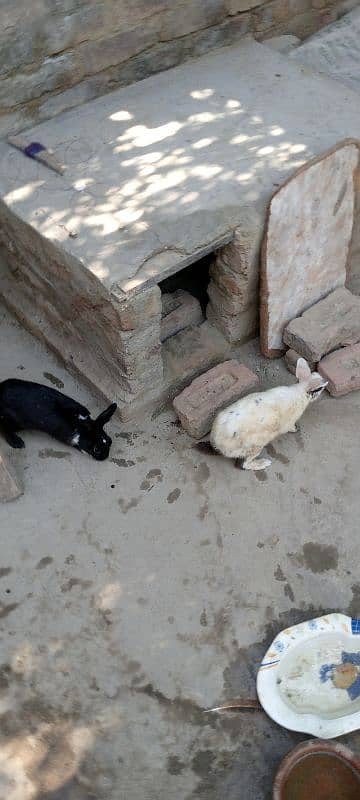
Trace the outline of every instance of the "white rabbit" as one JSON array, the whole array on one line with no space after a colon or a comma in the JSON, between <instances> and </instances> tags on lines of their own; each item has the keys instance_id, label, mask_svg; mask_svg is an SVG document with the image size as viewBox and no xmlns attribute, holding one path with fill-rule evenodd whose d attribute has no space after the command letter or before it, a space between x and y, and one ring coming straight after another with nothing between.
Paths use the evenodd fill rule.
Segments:
<instances>
[{"instance_id":1,"label":"white rabbit","mask_svg":"<svg viewBox=\"0 0 360 800\"><path fill-rule=\"evenodd\" d=\"M260 393L253 393L239 400L218 414L213 424L210 437L211 446L227 458L243 459L242 468L249 470L265 470L271 463L271 459L258 459L257 457L265 446L281 434L296 431L296 423L310 403L321 395L327 383L318 372L312 373L307 363L303 358L298 358L295 375L300 382L294 385L277 387Z\"/></svg>"}]
</instances>

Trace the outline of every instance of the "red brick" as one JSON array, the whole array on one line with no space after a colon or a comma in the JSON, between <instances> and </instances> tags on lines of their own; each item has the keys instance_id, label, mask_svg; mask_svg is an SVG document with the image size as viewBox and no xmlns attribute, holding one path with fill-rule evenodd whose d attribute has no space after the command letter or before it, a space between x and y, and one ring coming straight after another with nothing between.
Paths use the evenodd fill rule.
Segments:
<instances>
[{"instance_id":1,"label":"red brick","mask_svg":"<svg viewBox=\"0 0 360 800\"><path fill-rule=\"evenodd\" d=\"M343 287L335 290L307 310L299 317L291 321L285 329L283 336L284 342L307 360L317 363L322 357L343 345L357 343L360 339L360 297L354 295Z\"/></svg>"},{"instance_id":2,"label":"red brick","mask_svg":"<svg viewBox=\"0 0 360 800\"><path fill-rule=\"evenodd\" d=\"M162 295L162 315L160 331L160 336L161 342L165 341L172 336L192 325L197 325L203 322L203 315L199 301L192 295L188 292L180 289L172 293L167 293Z\"/></svg>"},{"instance_id":3,"label":"red brick","mask_svg":"<svg viewBox=\"0 0 360 800\"><path fill-rule=\"evenodd\" d=\"M235 360L229 360L218 365L197 378L175 398L173 405L182 425L189 434L196 438L200 438L210 431L214 418L219 411L234 402L257 385L259 378L244 365L239 363Z\"/></svg>"},{"instance_id":4,"label":"red brick","mask_svg":"<svg viewBox=\"0 0 360 800\"><path fill-rule=\"evenodd\" d=\"M336 397L347 394L352 391L360 389L360 343L351 346L345 347L330 354L321 360L318 366L318 371L328 382L327 389L332 396Z\"/></svg>"}]
</instances>

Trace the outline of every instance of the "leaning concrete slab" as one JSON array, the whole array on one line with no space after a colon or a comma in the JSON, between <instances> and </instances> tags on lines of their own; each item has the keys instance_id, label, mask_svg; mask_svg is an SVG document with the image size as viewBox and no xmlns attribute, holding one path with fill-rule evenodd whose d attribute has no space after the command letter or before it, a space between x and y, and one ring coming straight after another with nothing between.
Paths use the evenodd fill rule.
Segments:
<instances>
[{"instance_id":1,"label":"leaning concrete slab","mask_svg":"<svg viewBox=\"0 0 360 800\"><path fill-rule=\"evenodd\" d=\"M283 330L289 322L337 287L344 286L346 281L348 256L352 233L355 201L355 176L358 169L359 157L359 143L349 141L338 145L322 156L315 159L301 169L276 192L271 201L266 234L263 246L260 329L262 352L271 357L277 356L283 352Z\"/></svg>"},{"instance_id":2,"label":"leaning concrete slab","mask_svg":"<svg viewBox=\"0 0 360 800\"><path fill-rule=\"evenodd\" d=\"M0 502L6 502L14 500L23 494L23 490L12 466L7 458L0 449Z\"/></svg>"},{"instance_id":3,"label":"leaning concrete slab","mask_svg":"<svg viewBox=\"0 0 360 800\"><path fill-rule=\"evenodd\" d=\"M262 233L267 207L275 186L291 175L297 168L345 137L356 136L360 128L360 106L358 95L321 76L305 74L302 66L250 39L125 88L66 113L27 132L28 138L45 144L66 168L62 176L31 160L3 141L0 145L0 233L4 256L0 268L0 292L6 303L35 334L45 339L70 368L77 370L111 400L117 400L124 420L169 389L164 375L162 347L160 342L161 298L158 283L204 255L228 244L252 211L256 215L255 240ZM238 284L237 314L220 286L224 281L213 276L212 321L230 339L255 334L257 323L257 295L253 306L249 297L258 277L258 258L252 259L248 278ZM130 335L126 329L129 301L136 324ZM231 269L236 276L243 273L243 261Z\"/></svg>"}]
</instances>

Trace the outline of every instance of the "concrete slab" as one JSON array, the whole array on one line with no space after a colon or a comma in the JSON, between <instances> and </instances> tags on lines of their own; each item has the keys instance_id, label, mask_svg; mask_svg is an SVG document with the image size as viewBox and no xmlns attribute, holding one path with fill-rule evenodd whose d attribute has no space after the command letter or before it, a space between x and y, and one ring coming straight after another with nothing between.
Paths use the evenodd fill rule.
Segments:
<instances>
[{"instance_id":1,"label":"concrete slab","mask_svg":"<svg viewBox=\"0 0 360 800\"><path fill-rule=\"evenodd\" d=\"M360 93L360 8L357 7L340 19L327 26L302 43L297 49L292 51L289 56L292 60L305 65L336 80L341 82L350 88Z\"/></svg>"},{"instance_id":2,"label":"concrete slab","mask_svg":"<svg viewBox=\"0 0 360 800\"><path fill-rule=\"evenodd\" d=\"M77 269L87 268L105 287L117 286L127 292L161 280L229 239L242 218L242 207L254 207L263 217L274 187L301 165L345 137L356 136L360 128L360 103L357 95L320 76L309 74L299 63L249 39L123 89L61 115L28 131L29 140L39 141L52 148L59 161L67 166L64 176L56 175L3 142L0 146L0 191L8 208L45 237L76 259Z\"/></svg>"},{"instance_id":3,"label":"concrete slab","mask_svg":"<svg viewBox=\"0 0 360 800\"><path fill-rule=\"evenodd\" d=\"M18 501L1 507L0 632L1 636L0 793L7 800L120 800L240 800L268 800L277 763L303 737L276 726L261 712L248 711L219 716L203 714L203 709L235 697L254 697L256 669L274 632L329 608L360 616L359 545L358 427L360 392L335 400L327 396L309 408L300 423L300 432L275 441L272 454L277 465L263 483L254 475L234 469L230 461L199 453L168 411L154 420L144 417L138 426L121 425L113 419L109 430L114 442L110 460L101 464L40 434L25 434L26 449L15 453L16 463L25 480L25 494ZM7 346L0 351L0 374L43 381L75 396L94 412L101 405L35 340L1 310L0 333ZM254 342L239 351L239 359L259 374L263 388L292 381L282 363L262 359ZM359 752L360 734L343 738Z\"/></svg>"},{"instance_id":4,"label":"concrete slab","mask_svg":"<svg viewBox=\"0 0 360 800\"><path fill-rule=\"evenodd\" d=\"M348 140L303 167L276 192L270 204L267 228L262 251L260 324L260 334L263 352L271 358L283 352L283 332L286 325L335 289L345 286L354 215L356 178L359 164L359 143ZM344 293L351 297L351 293L344 289ZM358 299L353 298L354 305Z\"/></svg>"}]
</instances>

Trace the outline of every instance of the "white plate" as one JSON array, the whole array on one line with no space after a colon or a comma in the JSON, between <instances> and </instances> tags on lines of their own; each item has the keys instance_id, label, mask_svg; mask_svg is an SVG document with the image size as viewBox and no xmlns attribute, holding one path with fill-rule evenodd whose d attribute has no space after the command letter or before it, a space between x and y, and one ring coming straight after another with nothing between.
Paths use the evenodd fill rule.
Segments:
<instances>
[{"instance_id":1,"label":"white plate","mask_svg":"<svg viewBox=\"0 0 360 800\"><path fill-rule=\"evenodd\" d=\"M286 728L326 739L342 735L360 728L360 619L353 619L342 614L330 614L283 630L275 639L264 657L257 676L257 690L259 699L266 713L276 722Z\"/></svg>"}]
</instances>

